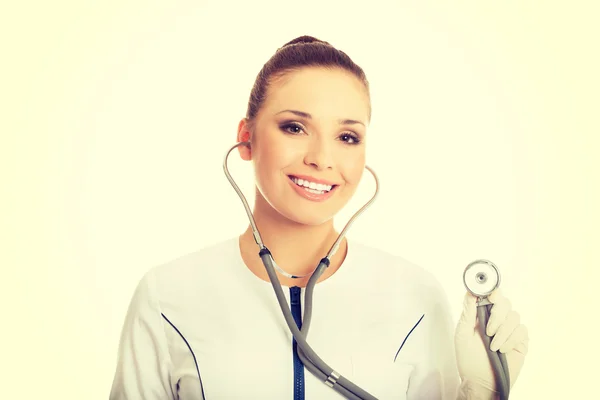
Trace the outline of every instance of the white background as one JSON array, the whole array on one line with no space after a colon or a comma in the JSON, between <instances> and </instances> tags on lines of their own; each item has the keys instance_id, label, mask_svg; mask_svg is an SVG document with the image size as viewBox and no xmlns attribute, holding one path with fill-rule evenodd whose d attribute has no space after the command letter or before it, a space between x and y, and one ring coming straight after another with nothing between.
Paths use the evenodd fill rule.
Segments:
<instances>
[{"instance_id":1,"label":"white background","mask_svg":"<svg viewBox=\"0 0 600 400\"><path fill-rule=\"evenodd\" d=\"M530 330L530 352L510 399L586 398L596 388L597 354L595 301L598 259L591 251L598 248L598 107L599 79L597 12L578 2L473 2L452 4L439 1L405 2L302 1L290 2L105 1L101 2L59 1L2 6L1 144L2 204L1 235L2 297L0 398L106 399L111 386L120 331L133 289L145 271L158 264L241 233L248 223L242 205L222 173L223 155L234 140L256 74L278 47L304 33L327 41L349 54L366 72L371 84L373 112L368 145L368 164L378 172L382 187L379 199L351 228L351 238L402 256L432 270L447 289L456 321L462 308L462 270L472 260L485 257L497 263L503 275L502 289ZM233 153L231 171L251 198L252 170ZM336 223L340 227L371 193L372 183L366 173L363 187Z\"/></svg>"}]
</instances>

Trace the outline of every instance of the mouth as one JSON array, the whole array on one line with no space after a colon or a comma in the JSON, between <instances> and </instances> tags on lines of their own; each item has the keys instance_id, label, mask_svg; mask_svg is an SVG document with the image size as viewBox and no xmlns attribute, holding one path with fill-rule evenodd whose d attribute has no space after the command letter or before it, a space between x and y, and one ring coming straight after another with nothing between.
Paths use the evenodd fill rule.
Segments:
<instances>
[{"instance_id":1,"label":"mouth","mask_svg":"<svg viewBox=\"0 0 600 400\"><path fill-rule=\"evenodd\" d=\"M303 189L307 192L317 195L321 195L329 193L339 186L334 184L332 185L317 183L313 182L290 175L289 178L295 185Z\"/></svg>"}]
</instances>

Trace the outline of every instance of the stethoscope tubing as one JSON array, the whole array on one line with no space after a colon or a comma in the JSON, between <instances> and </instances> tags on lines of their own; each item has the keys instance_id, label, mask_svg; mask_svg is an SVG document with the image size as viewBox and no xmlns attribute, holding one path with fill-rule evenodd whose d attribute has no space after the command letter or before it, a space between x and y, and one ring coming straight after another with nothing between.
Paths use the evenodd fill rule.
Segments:
<instances>
[{"instance_id":1,"label":"stethoscope tubing","mask_svg":"<svg viewBox=\"0 0 600 400\"><path fill-rule=\"evenodd\" d=\"M275 292L282 312L289 328L297 342L299 350L299 356L304 364L310 372L315 374L319 379L343 395L350 399L357 400L377 400L376 398L347 379L342 376L334 370L321 359L307 342L304 333L299 330L292 316L284 294L271 261L271 255L266 248L261 255L264 264ZM322 260L317 269L320 273L313 273L313 277L321 274L327 266ZM305 306L305 312L309 308Z\"/></svg>"},{"instance_id":2,"label":"stethoscope tubing","mask_svg":"<svg viewBox=\"0 0 600 400\"><path fill-rule=\"evenodd\" d=\"M491 312L492 304L486 304L477 306L477 317L479 321L478 325L480 334L483 340L494 374L495 379L497 383L497 388L501 400L508 400L510 389L510 378L508 364L505 354L498 351L492 351L490 347L493 337L487 336L486 329Z\"/></svg>"},{"instance_id":3,"label":"stethoscope tubing","mask_svg":"<svg viewBox=\"0 0 600 400\"><path fill-rule=\"evenodd\" d=\"M368 207L372 204L379 192L379 182L377 176L371 168L364 166L374 176L376 187L375 193L369 201L350 218L325 257L321 261L309 279L305 292L305 307L302 330L299 330L293 318L274 267L275 262L270 252L263 242L248 204L244 196L228 170L227 162L230 152L241 145L249 146L250 142L239 142L230 148L225 157L223 167L226 176L243 203L250 222L254 238L260 249L259 255L269 276L272 285L285 320L298 345L298 353L299 357L307 369L323 382L347 398L353 400L377 400L376 398L346 378L342 376L324 362L309 345L306 339L312 316L312 305L314 286L324 271L329 265L331 257L336 253L347 231L357 217Z\"/></svg>"}]
</instances>

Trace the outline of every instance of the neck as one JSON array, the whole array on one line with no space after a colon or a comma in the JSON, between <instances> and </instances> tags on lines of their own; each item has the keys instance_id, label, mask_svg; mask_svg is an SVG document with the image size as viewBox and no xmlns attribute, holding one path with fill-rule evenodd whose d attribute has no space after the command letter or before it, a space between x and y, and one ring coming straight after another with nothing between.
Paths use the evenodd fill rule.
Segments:
<instances>
[{"instance_id":1,"label":"neck","mask_svg":"<svg viewBox=\"0 0 600 400\"><path fill-rule=\"evenodd\" d=\"M253 215L264 245L268 248L279 267L290 274L302 276L312 273L322 259L328 252L338 236L331 220L321 225L311 226L296 223L287 219L273 209L261 196L257 195ZM248 267L258 276L267 281L268 277L258 253L258 247L254 240L250 225L240 238L243 258ZM332 275L339 267L345 257L347 241L343 240L338 251L332 258L330 266L322 275L321 281ZM304 286L310 277L294 279L286 278L278 273L279 281L286 286Z\"/></svg>"}]
</instances>

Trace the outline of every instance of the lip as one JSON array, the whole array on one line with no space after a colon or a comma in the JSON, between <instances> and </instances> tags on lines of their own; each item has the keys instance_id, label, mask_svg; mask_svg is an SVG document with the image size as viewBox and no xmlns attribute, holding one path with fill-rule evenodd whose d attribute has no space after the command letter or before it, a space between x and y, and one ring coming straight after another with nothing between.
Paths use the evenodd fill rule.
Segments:
<instances>
[{"instance_id":1,"label":"lip","mask_svg":"<svg viewBox=\"0 0 600 400\"><path fill-rule=\"evenodd\" d=\"M296 192L301 196L308 200L316 202L322 202L330 198L334 193L338 187L337 185L333 186L330 191L322 194L317 194L309 192L303 188L299 186L293 182L290 175L288 180L290 184ZM294 175L293 176L301 179L305 179L299 177ZM319 182L314 182L317 183Z\"/></svg>"},{"instance_id":2,"label":"lip","mask_svg":"<svg viewBox=\"0 0 600 400\"><path fill-rule=\"evenodd\" d=\"M293 177L311 182L318 183L316 184L321 184L333 186L337 186L339 185L333 182L320 179L317 179L313 177L302 175L288 175L288 177Z\"/></svg>"}]
</instances>

